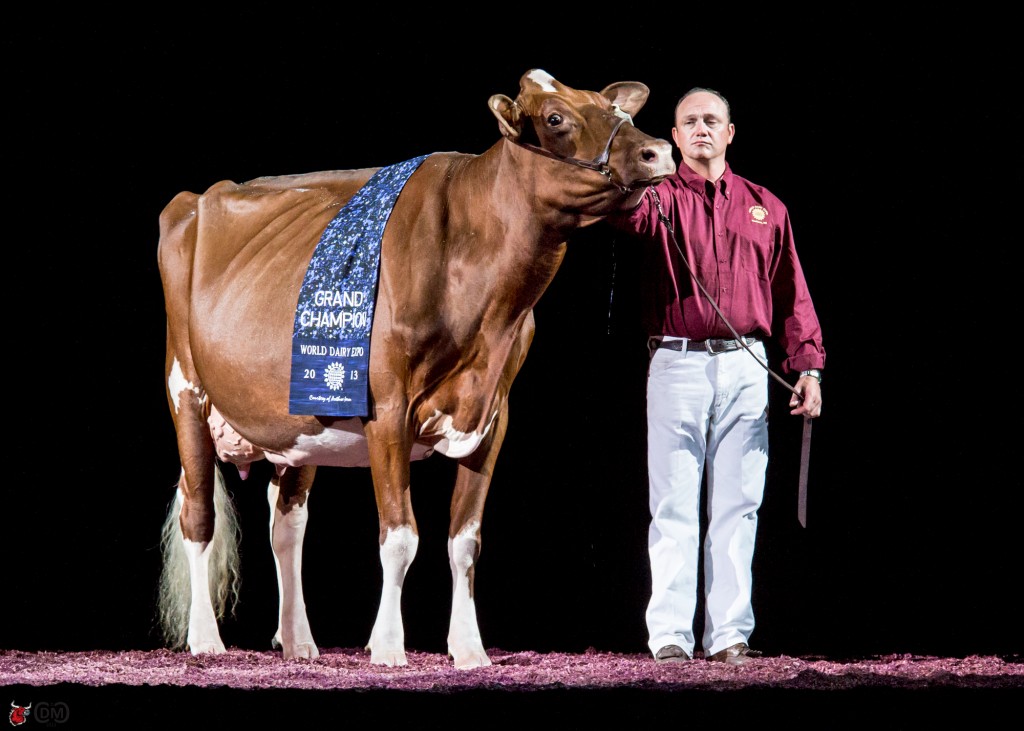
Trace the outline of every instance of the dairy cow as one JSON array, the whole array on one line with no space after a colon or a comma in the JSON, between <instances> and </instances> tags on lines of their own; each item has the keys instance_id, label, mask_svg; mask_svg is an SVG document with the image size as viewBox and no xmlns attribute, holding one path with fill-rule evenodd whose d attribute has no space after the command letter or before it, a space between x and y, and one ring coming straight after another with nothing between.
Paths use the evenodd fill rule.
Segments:
<instances>
[{"instance_id":1,"label":"dairy cow","mask_svg":"<svg viewBox=\"0 0 1024 731\"><path fill-rule=\"evenodd\" d=\"M382 232L365 383L368 392L366 414L342 416L294 412L291 406L297 300L310 264L328 227L380 169L329 171L217 183L201 194L181 192L161 212L158 257L167 317L166 388L181 461L180 477L165 527L160 611L169 643L197 654L225 651L217 625L237 583L238 559L233 508L223 489L222 464L235 464L244 479L254 461L266 459L276 467L268 492L272 512L271 539L279 577L279 624L273 641L286 658L316 658L319 653L306 615L301 578L301 552L310 492L317 466L370 466L376 498L383 583L377 615L367 646L372 664L406 664L401 604L402 581L417 552L418 534L410 498L410 462L437 451L459 462L450 511L448 550L453 581L448 650L457 669L490 665L477 624L473 589L485 499L508 422L508 393L534 337L533 309L559 269L570 233L636 201L645 188L675 171L669 142L643 134L631 120L648 99L648 87L638 82L613 83L599 92L571 89L540 69L523 74L516 99L497 93L488 100L502 136L482 154L443 152L426 155L403 184ZM330 387L345 387L343 367Z\"/></svg>"}]
</instances>

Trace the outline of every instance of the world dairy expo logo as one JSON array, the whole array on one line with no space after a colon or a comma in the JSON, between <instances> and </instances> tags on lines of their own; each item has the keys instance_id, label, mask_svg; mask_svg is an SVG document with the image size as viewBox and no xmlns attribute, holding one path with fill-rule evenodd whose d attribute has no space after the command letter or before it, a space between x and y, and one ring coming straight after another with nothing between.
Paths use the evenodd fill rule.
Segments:
<instances>
[{"instance_id":1,"label":"world dairy expo logo","mask_svg":"<svg viewBox=\"0 0 1024 731\"><path fill-rule=\"evenodd\" d=\"M336 391L342 389L344 385L345 375L345 369L343 364L336 362L332 362L326 368L324 374L324 380L327 385L332 391Z\"/></svg>"}]
</instances>

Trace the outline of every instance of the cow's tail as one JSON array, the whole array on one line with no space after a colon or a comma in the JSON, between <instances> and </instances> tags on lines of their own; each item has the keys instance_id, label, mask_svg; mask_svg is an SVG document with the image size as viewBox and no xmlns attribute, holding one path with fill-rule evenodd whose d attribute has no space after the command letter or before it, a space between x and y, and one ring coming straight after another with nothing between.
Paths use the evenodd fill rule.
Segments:
<instances>
[{"instance_id":1,"label":"cow's tail","mask_svg":"<svg viewBox=\"0 0 1024 731\"><path fill-rule=\"evenodd\" d=\"M176 490L162 529L161 540L163 567L159 584L158 608L161 631L168 646L175 649L184 648L187 642L191 596L189 567L179 520L182 503L181 490ZM228 609L234 614L238 599L241 579L239 553L240 528L237 511L227 490L219 466L215 465L214 497L215 519L209 566L209 583L214 612L219 620Z\"/></svg>"}]
</instances>

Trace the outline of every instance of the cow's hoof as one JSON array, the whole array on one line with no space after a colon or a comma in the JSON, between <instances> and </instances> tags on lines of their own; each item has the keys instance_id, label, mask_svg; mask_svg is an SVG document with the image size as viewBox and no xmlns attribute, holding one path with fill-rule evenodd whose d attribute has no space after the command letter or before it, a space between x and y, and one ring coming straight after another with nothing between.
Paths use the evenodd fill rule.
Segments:
<instances>
[{"instance_id":1,"label":"cow's hoof","mask_svg":"<svg viewBox=\"0 0 1024 731\"><path fill-rule=\"evenodd\" d=\"M192 655L197 656L203 654L222 654L226 653L226 649L222 641L203 641L202 642L190 643L189 648Z\"/></svg>"},{"instance_id":2,"label":"cow's hoof","mask_svg":"<svg viewBox=\"0 0 1024 731\"><path fill-rule=\"evenodd\" d=\"M313 660L318 659L320 655L318 648L314 643L301 643L296 645L290 650L283 650L283 658L287 660L296 659L306 659Z\"/></svg>"},{"instance_id":3,"label":"cow's hoof","mask_svg":"<svg viewBox=\"0 0 1024 731\"><path fill-rule=\"evenodd\" d=\"M490 666L493 663L482 649L477 651L455 653L449 652L454 662L455 669L471 669Z\"/></svg>"},{"instance_id":4,"label":"cow's hoof","mask_svg":"<svg viewBox=\"0 0 1024 731\"><path fill-rule=\"evenodd\" d=\"M399 650L381 651L371 650L371 664L384 665L391 667L400 666L406 666L408 663L405 650L397 649Z\"/></svg>"}]
</instances>

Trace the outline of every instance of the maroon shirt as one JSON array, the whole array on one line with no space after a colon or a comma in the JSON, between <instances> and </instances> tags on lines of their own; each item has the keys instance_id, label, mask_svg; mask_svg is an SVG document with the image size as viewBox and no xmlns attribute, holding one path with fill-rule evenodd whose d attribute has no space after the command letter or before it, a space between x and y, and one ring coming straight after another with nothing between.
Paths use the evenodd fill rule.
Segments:
<instances>
[{"instance_id":1,"label":"maroon shirt","mask_svg":"<svg viewBox=\"0 0 1024 731\"><path fill-rule=\"evenodd\" d=\"M776 338L788 356L782 365L785 373L825 367L821 330L794 245L790 219L785 205L770 191L733 173L728 166L716 186L681 163L677 172L654 187L693 270L737 333ZM647 252L652 281L643 288L645 303L645 324L650 335L669 335L698 340L734 337L731 331L695 284L674 243L667 227L661 220L652 193L647 191L637 209L607 219L615 227L641 235L654 245Z\"/></svg>"}]
</instances>

